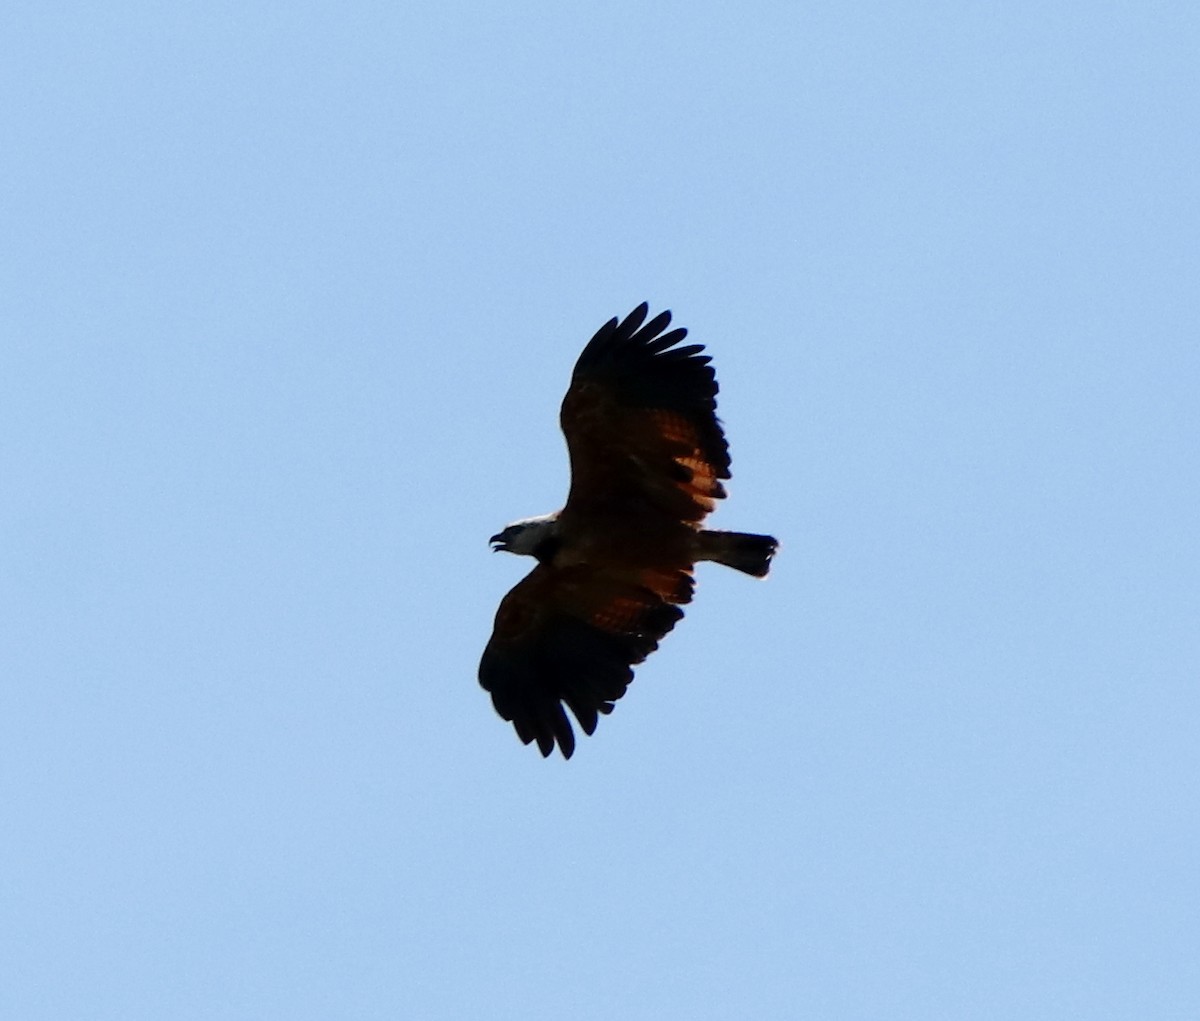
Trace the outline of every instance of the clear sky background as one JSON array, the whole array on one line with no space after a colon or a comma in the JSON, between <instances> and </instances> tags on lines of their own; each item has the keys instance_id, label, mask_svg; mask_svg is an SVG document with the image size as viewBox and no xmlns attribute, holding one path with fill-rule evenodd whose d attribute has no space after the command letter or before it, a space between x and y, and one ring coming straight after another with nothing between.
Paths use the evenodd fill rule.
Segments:
<instances>
[{"instance_id":1,"label":"clear sky background","mask_svg":"<svg viewBox=\"0 0 1200 1021\"><path fill-rule=\"evenodd\" d=\"M1200 184L1200 10L1193 2L834 3L46 4L10 0L0 13L0 1016L15 1019L951 1019L1192 1019L1200 1017ZM543 760L495 716L474 675L497 602L531 562L489 553L486 538L511 520L560 506L568 474L556 413L576 355L596 327L644 300L669 309L714 356L735 464L731 496L713 524L776 533L784 545L766 583L705 564L695 604L573 761Z\"/></svg>"}]
</instances>

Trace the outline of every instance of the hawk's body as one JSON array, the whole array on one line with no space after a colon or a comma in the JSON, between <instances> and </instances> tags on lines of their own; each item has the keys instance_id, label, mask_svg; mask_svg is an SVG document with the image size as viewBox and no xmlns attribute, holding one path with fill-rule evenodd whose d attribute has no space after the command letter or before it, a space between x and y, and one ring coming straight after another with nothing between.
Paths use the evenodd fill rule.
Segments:
<instances>
[{"instance_id":1,"label":"hawk's body","mask_svg":"<svg viewBox=\"0 0 1200 1021\"><path fill-rule=\"evenodd\" d=\"M544 756L557 744L566 758L574 751L574 735L562 705L566 703L586 733L593 733L599 714L609 713L632 679L631 666L642 661L683 614L679 607L692 599L694 563L713 559L759 577L766 574L777 544L771 537L701 530L700 524L725 494L722 481L730 477L728 447L716 415L717 382L700 345L675 347L687 335L683 328L665 332L671 317L666 311L643 325L648 309L644 303L621 322L613 318L594 336L579 357L559 416L570 454L572 488L560 513L511 525L492 540L502 549L535 556L540 563L503 599L480 668L480 680L501 716L513 723L522 742L536 741Z\"/></svg>"}]
</instances>

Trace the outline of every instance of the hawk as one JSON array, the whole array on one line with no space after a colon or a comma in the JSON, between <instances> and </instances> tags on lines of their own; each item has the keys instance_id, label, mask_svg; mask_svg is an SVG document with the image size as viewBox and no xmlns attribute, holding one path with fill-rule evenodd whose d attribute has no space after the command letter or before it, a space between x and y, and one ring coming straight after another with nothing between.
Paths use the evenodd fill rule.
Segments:
<instances>
[{"instance_id":1,"label":"hawk","mask_svg":"<svg viewBox=\"0 0 1200 1021\"><path fill-rule=\"evenodd\" d=\"M570 492L561 511L512 523L490 539L494 550L535 557L538 565L502 599L479 669L479 679L501 717L513 724L522 743L536 742L544 757L556 748L569 760L576 745L566 706L586 735L594 733L599 716L610 713L633 679L632 666L642 662L681 618L694 590L693 569L697 561L714 561L756 577L766 576L778 543L768 535L702 529L702 522L726 494L722 481L730 479L730 454L715 408L718 383L701 344L681 346L686 329L668 330L672 316L667 310L647 321L648 305L643 302L622 320L612 318L592 337L579 356L559 416L568 447L571 473Z\"/></svg>"}]
</instances>

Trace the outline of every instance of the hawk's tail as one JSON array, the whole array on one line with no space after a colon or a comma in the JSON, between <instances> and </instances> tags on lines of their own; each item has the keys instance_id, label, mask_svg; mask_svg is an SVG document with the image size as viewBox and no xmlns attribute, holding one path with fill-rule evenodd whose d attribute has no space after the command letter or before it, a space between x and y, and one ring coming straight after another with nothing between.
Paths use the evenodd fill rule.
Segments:
<instances>
[{"instance_id":1,"label":"hawk's tail","mask_svg":"<svg viewBox=\"0 0 1200 1021\"><path fill-rule=\"evenodd\" d=\"M704 530L698 534L698 551L697 560L708 560L717 562L756 577L766 577L778 545L777 540L771 536L736 532Z\"/></svg>"}]
</instances>

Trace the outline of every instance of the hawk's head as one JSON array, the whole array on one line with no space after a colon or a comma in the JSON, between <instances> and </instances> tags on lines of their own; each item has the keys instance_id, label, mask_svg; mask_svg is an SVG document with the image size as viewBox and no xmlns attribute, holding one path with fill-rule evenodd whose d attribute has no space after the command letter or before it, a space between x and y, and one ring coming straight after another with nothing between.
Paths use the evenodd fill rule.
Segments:
<instances>
[{"instance_id":1,"label":"hawk's head","mask_svg":"<svg viewBox=\"0 0 1200 1021\"><path fill-rule=\"evenodd\" d=\"M489 540L494 551L503 551L521 555L535 556L540 560L549 559L551 545L557 545L557 527L558 513L520 520L509 525Z\"/></svg>"}]
</instances>

